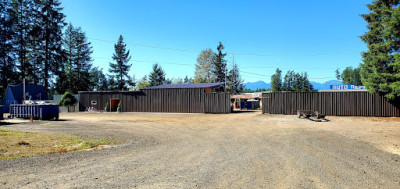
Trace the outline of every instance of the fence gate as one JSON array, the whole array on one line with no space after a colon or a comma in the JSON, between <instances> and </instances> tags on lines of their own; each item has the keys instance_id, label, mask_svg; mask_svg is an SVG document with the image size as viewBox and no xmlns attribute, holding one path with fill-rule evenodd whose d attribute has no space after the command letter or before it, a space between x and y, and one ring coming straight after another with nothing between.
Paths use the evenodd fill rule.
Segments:
<instances>
[{"instance_id":1,"label":"fence gate","mask_svg":"<svg viewBox=\"0 0 400 189\"><path fill-rule=\"evenodd\" d=\"M228 93L207 93L205 94L204 95L204 113L218 113L222 114L231 113L231 107L230 94Z\"/></svg>"}]
</instances>

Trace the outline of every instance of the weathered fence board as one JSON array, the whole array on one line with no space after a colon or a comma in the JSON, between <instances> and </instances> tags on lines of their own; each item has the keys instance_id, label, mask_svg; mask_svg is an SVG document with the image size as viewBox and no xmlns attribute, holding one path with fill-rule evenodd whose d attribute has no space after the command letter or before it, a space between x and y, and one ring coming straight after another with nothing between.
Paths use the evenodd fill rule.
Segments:
<instances>
[{"instance_id":1,"label":"weathered fence board","mask_svg":"<svg viewBox=\"0 0 400 189\"><path fill-rule=\"evenodd\" d=\"M262 98L262 105L263 103L262 111L263 113L278 114L295 114L297 110L314 110L326 115L349 116L366 116L389 117L400 117L400 101L389 101L382 96L375 94L371 94L365 91L361 92L316 92L302 93L298 92L278 93L263 93Z\"/></svg>"}]
</instances>

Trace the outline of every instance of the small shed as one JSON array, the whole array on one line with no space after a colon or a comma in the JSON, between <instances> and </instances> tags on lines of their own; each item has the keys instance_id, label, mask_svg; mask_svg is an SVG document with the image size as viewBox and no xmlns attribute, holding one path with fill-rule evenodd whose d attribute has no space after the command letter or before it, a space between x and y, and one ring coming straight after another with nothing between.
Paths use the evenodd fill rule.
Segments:
<instances>
[{"instance_id":1,"label":"small shed","mask_svg":"<svg viewBox=\"0 0 400 189\"><path fill-rule=\"evenodd\" d=\"M3 99L4 107L4 112L9 112L9 106L12 104L22 104L24 99L24 88L23 84L18 84L20 85L8 85ZM31 85L27 84L26 86L25 84L25 90L26 100L30 100L34 101L41 100L48 100L48 96L43 86L41 85Z\"/></svg>"}]
</instances>

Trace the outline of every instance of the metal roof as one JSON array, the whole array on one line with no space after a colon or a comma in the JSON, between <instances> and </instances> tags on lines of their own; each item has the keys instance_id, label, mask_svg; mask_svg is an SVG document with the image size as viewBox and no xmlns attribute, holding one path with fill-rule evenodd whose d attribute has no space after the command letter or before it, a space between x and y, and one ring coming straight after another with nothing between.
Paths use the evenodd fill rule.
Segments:
<instances>
[{"instance_id":1,"label":"metal roof","mask_svg":"<svg viewBox=\"0 0 400 189\"><path fill-rule=\"evenodd\" d=\"M28 100L48 100L48 97L46 92L43 86L41 85L32 85L29 84L25 85L25 92L27 97L25 98ZM18 84L20 85L8 85L8 87L11 91L13 95L15 100L21 101L24 99L23 96L23 84Z\"/></svg>"},{"instance_id":2,"label":"metal roof","mask_svg":"<svg viewBox=\"0 0 400 189\"><path fill-rule=\"evenodd\" d=\"M223 82L219 82L221 83L198 83L192 84L194 83L184 84L167 84L163 85L155 86L144 88L145 90L154 89L174 89L191 88L212 88L222 86L226 84Z\"/></svg>"}]
</instances>

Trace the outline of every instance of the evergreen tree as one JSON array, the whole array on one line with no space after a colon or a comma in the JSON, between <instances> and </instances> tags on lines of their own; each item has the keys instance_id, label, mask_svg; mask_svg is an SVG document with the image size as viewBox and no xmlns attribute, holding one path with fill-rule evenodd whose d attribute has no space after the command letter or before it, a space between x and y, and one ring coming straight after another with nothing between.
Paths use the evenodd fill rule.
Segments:
<instances>
[{"instance_id":1,"label":"evergreen tree","mask_svg":"<svg viewBox=\"0 0 400 189\"><path fill-rule=\"evenodd\" d=\"M233 94L237 94L241 93L244 89L244 81L241 79L239 69L236 63L234 61L232 64L232 68L229 72L228 76L227 87L230 93Z\"/></svg>"},{"instance_id":2,"label":"evergreen tree","mask_svg":"<svg viewBox=\"0 0 400 189\"><path fill-rule=\"evenodd\" d=\"M374 0L368 7L370 11L368 14L361 15L368 24L367 27L368 31L360 38L367 44L368 50L362 54L364 64L361 64L361 76L362 82L370 93L380 93L389 99L392 100L400 98L400 76L399 78L400 69L400 0Z\"/></svg>"},{"instance_id":3,"label":"evergreen tree","mask_svg":"<svg viewBox=\"0 0 400 189\"><path fill-rule=\"evenodd\" d=\"M226 61L225 59L226 53L221 52L223 51L225 47L223 46L221 42L219 42L217 49L218 53L214 54L213 65L213 71L215 78L215 82L225 82L226 66Z\"/></svg>"},{"instance_id":4,"label":"evergreen tree","mask_svg":"<svg viewBox=\"0 0 400 189\"><path fill-rule=\"evenodd\" d=\"M283 84L282 89L284 91L292 91L295 89L293 88L294 82L293 84L294 80L294 71L291 71L289 70L286 75L285 75Z\"/></svg>"},{"instance_id":5,"label":"evergreen tree","mask_svg":"<svg viewBox=\"0 0 400 189\"><path fill-rule=\"evenodd\" d=\"M131 82L131 79L129 75L129 71L132 64L129 64L130 58L131 60L130 51L126 49L126 45L123 41L123 38L121 34L118 41L114 46L115 52L112 58L115 62L116 63L110 63L110 67L109 72L113 73L114 75L117 79L116 84L116 88L119 90L127 90L129 85L133 85L134 87L134 83Z\"/></svg>"},{"instance_id":6,"label":"evergreen tree","mask_svg":"<svg viewBox=\"0 0 400 189\"><path fill-rule=\"evenodd\" d=\"M95 67L91 69L89 73L90 77L90 83L93 85L89 86L89 90L94 91L104 91L108 89L107 77L106 76L103 72L99 67Z\"/></svg>"},{"instance_id":7,"label":"evergreen tree","mask_svg":"<svg viewBox=\"0 0 400 189\"><path fill-rule=\"evenodd\" d=\"M92 48L90 42L88 42L84 32L82 31L80 27L76 28L69 24L65 32L63 40L64 58L65 62L61 68L62 72L59 73L60 80L57 80L56 88L58 93L62 94L66 91L70 91L76 93L79 91L85 91L92 87L91 86L98 83L92 83L91 77L90 73L92 65L91 60Z\"/></svg>"},{"instance_id":8,"label":"evergreen tree","mask_svg":"<svg viewBox=\"0 0 400 189\"><path fill-rule=\"evenodd\" d=\"M38 27L40 27L41 33L40 39L41 43L39 43L41 51L42 61L42 67L40 71L40 79L43 84L45 89L48 90L50 87L51 81L55 76L60 74L63 60L62 39L62 32L63 28L66 24L64 20L65 16L62 12L61 3L59 0L48 0L44 1L37 1L37 6L40 6L39 12L41 17Z\"/></svg>"},{"instance_id":9,"label":"evergreen tree","mask_svg":"<svg viewBox=\"0 0 400 189\"><path fill-rule=\"evenodd\" d=\"M211 49L202 50L199 56L196 60L197 60L197 62L195 66L194 81L196 83L208 83L212 82L213 78L213 71L212 69L214 54Z\"/></svg>"},{"instance_id":10,"label":"evergreen tree","mask_svg":"<svg viewBox=\"0 0 400 189\"><path fill-rule=\"evenodd\" d=\"M342 73L341 73L339 78L341 78L344 84L349 84L361 86L362 85L361 76L360 71L361 73L361 68L357 68L353 69L352 67L346 67L348 68L344 69Z\"/></svg>"},{"instance_id":11,"label":"evergreen tree","mask_svg":"<svg viewBox=\"0 0 400 189\"><path fill-rule=\"evenodd\" d=\"M281 72L282 72L278 67L275 74L271 76L271 88L272 92L278 92L282 90L282 79Z\"/></svg>"},{"instance_id":12,"label":"evergreen tree","mask_svg":"<svg viewBox=\"0 0 400 189\"><path fill-rule=\"evenodd\" d=\"M33 49L32 43L33 39L37 39L39 36L31 36L32 34L33 23L33 19L38 19L39 16L34 14L33 8L38 8L38 6L34 6L33 1L29 0L11 0L11 11L9 16L13 19L13 25L11 30L13 31L13 45L15 49L16 55L16 65L15 65L18 69L18 77L16 78L16 82L21 83L25 77L28 83L34 82L28 77L33 75L32 72L34 69L30 62L29 58L29 54L32 53L31 49Z\"/></svg>"},{"instance_id":13,"label":"evergreen tree","mask_svg":"<svg viewBox=\"0 0 400 189\"><path fill-rule=\"evenodd\" d=\"M58 79L56 83L56 87L57 93L62 94L63 94L67 91L72 91L73 88L75 83L74 64L74 58L76 55L76 46L77 46L76 42L77 34L76 30L71 23L67 26L67 27L64 33L63 41L64 57L64 63L62 67L60 68L61 70Z\"/></svg>"},{"instance_id":14,"label":"evergreen tree","mask_svg":"<svg viewBox=\"0 0 400 189\"><path fill-rule=\"evenodd\" d=\"M303 92L309 92L313 91L313 87L311 83L309 82L307 73L301 73L303 74L296 73L293 71L288 71L284 78L283 87L282 86L282 91Z\"/></svg>"},{"instance_id":15,"label":"evergreen tree","mask_svg":"<svg viewBox=\"0 0 400 189\"><path fill-rule=\"evenodd\" d=\"M187 75L186 75L183 81L183 83L189 83L189 79Z\"/></svg>"},{"instance_id":16,"label":"evergreen tree","mask_svg":"<svg viewBox=\"0 0 400 189\"><path fill-rule=\"evenodd\" d=\"M84 91L88 90L92 84L90 78L90 71L92 67L92 60L91 55L93 51L92 52L92 47L90 42L88 42L85 34L81 29L79 26L76 30L76 55L74 58L74 64L75 82L76 80L75 85L73 92Z\"/></svg>"},{"instance_id":17,"label":"evergreen tree","mask_svg":"<svg viewBox=\"0 0 400 189\"><path fill-rule=\"evenodd\" d=\"M164 71L163 70L158 64L154 64L153 67L152 71L149 76L149 86L156 86L166 84L166 80Z\"/></svg>"},{"instance_id":18,"label":"evergreen tree","mask_svg":"<svg viewBox=\"0 0 400 189\"><path fill-rule=\"evenodd\" d=\"M0 4L0 99L2 99L6 89L7 85L14 82L17 76L15 70L15 63L14 63L16 59L14 51L13 42L14 31L13 28L14 20L11 13L12 12L10 0L3 0Z\"/></svg>"}]
</instances>

